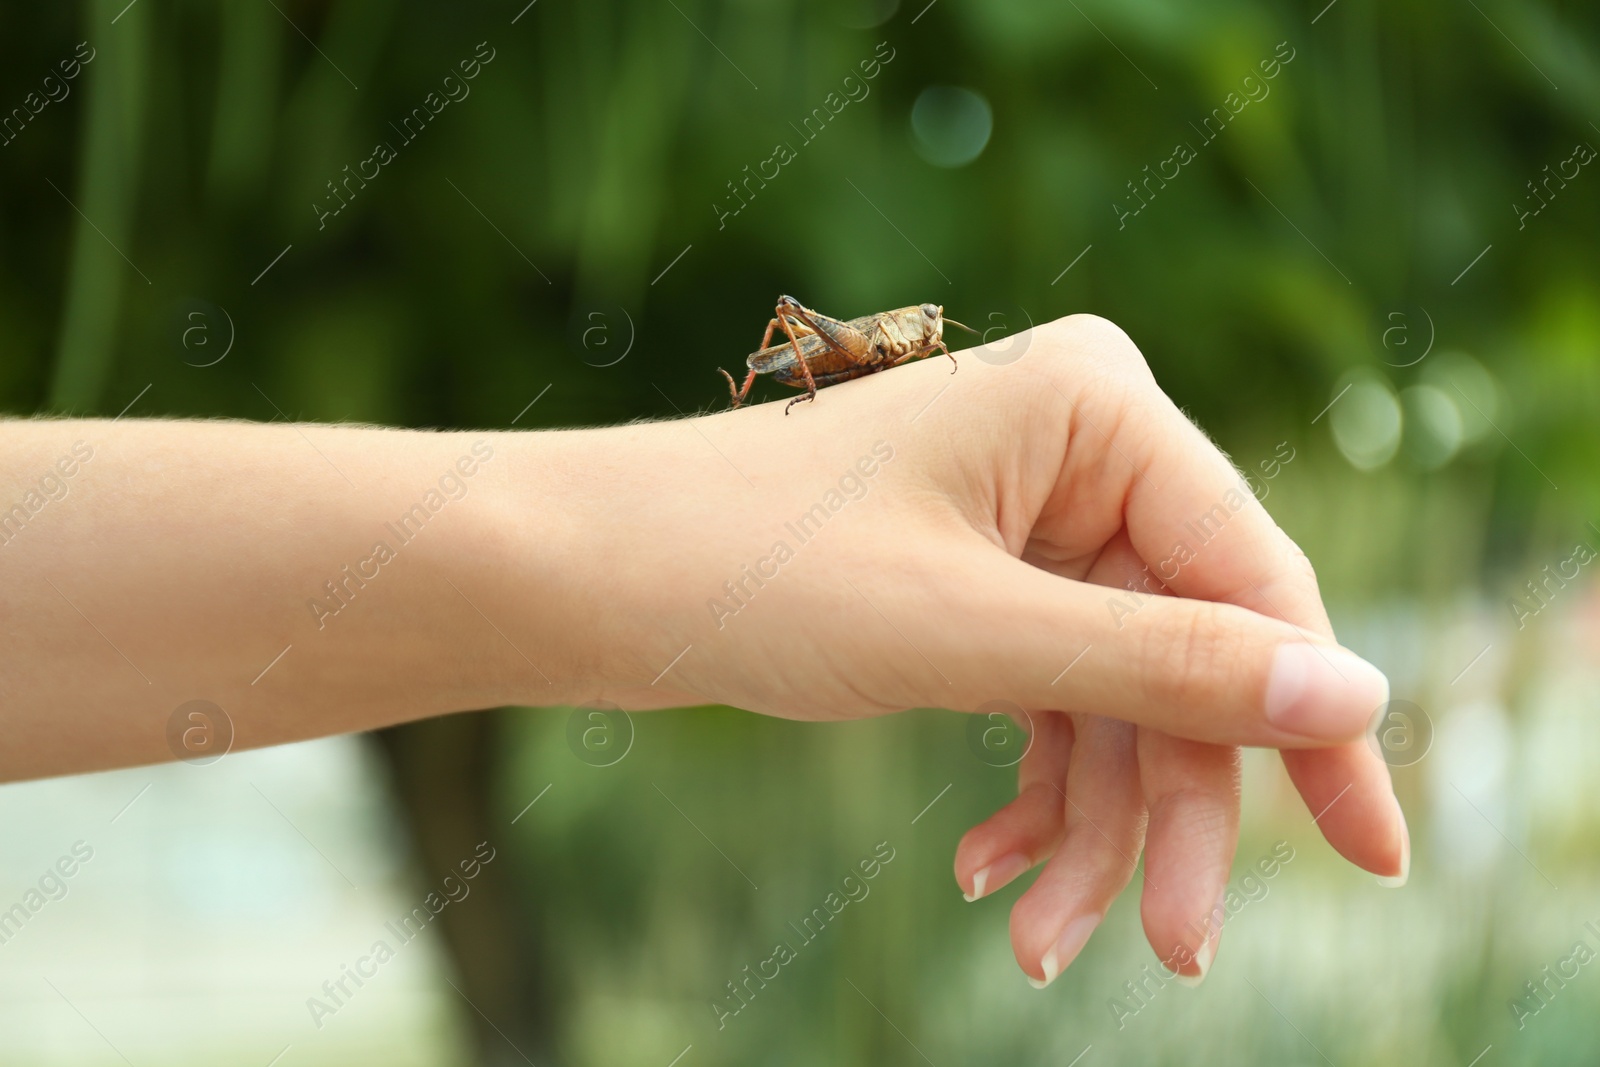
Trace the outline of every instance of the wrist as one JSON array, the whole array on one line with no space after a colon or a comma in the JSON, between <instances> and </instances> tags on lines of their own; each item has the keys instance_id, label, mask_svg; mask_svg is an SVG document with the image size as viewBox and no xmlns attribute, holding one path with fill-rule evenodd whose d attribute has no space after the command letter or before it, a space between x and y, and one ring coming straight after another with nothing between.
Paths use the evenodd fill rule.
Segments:
<instances>
[{"instance_id":1,"label":"wrist","mask_svg":"<svg viewBox=\"0 0 1600 1067\"><path fill-rule=\"evenodd\" d=\"M499 643L496 659L515 693L506 702L536 705L576 704L602 697L631 708L678 706L701 698L673 684L683 678L663 671L695 638L695 590L710 536L691 517L720 506L711 497L718 473L704 461L720 462L714 450L686 447L681 423L654 423L599 429L501 435L495 438L496 455L505 459L477 546L485 595L505 604L496 620L508 639Z\"/></svg>"},{"instance_id":2,"label":"wrist","mask_svg":"<svg viewBox=\"0 0 1600 1067\"><path fill-rule=\"evenodd\" d=\"M534 706L579 704L636 685L640 584L650 582L649 545L653 543L650 493L623 456L631 431L646 427L627 427L616 430L570 430L489 435L494 452L492 483L460 563L459 594L445 590L464 607L496 702Z\"/></svg>"}]
</instances>

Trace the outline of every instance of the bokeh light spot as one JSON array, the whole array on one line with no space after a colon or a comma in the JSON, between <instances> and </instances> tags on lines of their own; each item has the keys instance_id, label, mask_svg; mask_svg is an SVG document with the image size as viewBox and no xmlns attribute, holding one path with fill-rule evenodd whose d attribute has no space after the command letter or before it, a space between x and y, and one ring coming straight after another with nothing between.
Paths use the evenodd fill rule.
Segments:
<instances>
[{"instance_id":1,"label":"bokeh light spot","mask_svg":"<svg viewBox=\"0 0 1600 1067\"><path fill-rule=\"evenodd\" d=\"M974 91L960 87L935 85L925 88L914 103L911 114L915 149L924 160L937 166L952 168L963 166L975 160L984 150L991 136L993 125L992 109L986 99Z\"/></svg>"},{"instance_id":2,"label":"bokeh light spot","mask_svg":"<svg viewBox=\"0 0 1600 1067\"><path fill-rule=\"evenodd\" d=\"M1373 470L1389 462L1398 450L1403 420L1401 405L1387 381L1373 372L1364 370L1348 373L1335 388L1335 395L1347 390L1332 406L1329 417L1335 443L1347 460L1359 470Z\"/></svg>"}]
</instances>

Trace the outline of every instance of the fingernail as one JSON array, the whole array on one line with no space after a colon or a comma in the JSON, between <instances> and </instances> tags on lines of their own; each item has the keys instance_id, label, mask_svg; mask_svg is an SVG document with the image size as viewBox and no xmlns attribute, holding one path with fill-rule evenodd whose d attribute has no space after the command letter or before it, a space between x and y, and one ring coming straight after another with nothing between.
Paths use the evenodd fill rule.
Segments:
<instances>
[{"instance_id":1,"label":"fingernail","mask_svg":"<svg viewBox=\"0 0 1600 1067\"><path fill-rule=\"evenodd\" d=\"M1036 989L1043 989L1053 982L1066 967L1074 960L1103 918L1097 914L1089 914L1075 919L1066 926L1053 946L1045 954L1041 961L1041 968L1044 974L1043 981L1028 976L1029 983Z\"/></svg>"},{"instance_id":2,"label":"fingernail","mask_svg":"<svg viewBox=\"0 0 1600 1067\"><path fill-rule=\"evenodd\" d=\"M1399 873L1393 876L1379 876L1375 879L1379 885L1386 888L1400 888L1408 882L1411 859L1411 852L1408 826L1401 810L1400 815L1402 835L1401 863Z\"/></svg>"},{"instance_id":3,"label":"fingernail","mask_svg":"<svg viewBox=\"0 0 1600 1067\"><path fill-rule=\"evenodd\" d=\"M1032 867L1032 861L1023 853L1011 853L981 869L973 877L973 892L963 893L964 899L970 903L1004 887Z\"/></svg>"},{"instance_id":4,"label":"fingernail","mask_svg":"<svg viewBox=\"0 0 1600 1067\"><path fill-rule=\"evenodd\" d=\"M1185 975L1171 968L1174 979L1181 985L1192 988L1197 987L1204 981L1216 953L1222 928L1219 916L1226 917L1226 888L1219 895L1216 904L1205 918L1199 930L1205 938L1194 954L1192 961L1198 971L1192 975Z\"/></svg>"},{"instance_id":5,"label":"fingernail","mask_svg":"<svg viewBox=\"0 0 1600 1067\"><path fill-rule=\"evenodd\" d=\"M1274 656L1265 697L1265 717L1277 728L1299 736L1335 741L1348 740L1360 736L1375 712L1389 700L1389 682L1380 670L1355 655L1337 646L1290 641L1279 646Z\"/></svg>"},{"instance_id":6,"label":"fingernail","mask_svg":"<svg viewBox=\"0 0 1600 1067\"><path fill-rule=\"evenodd\" d=\"M1194 960L1199 972L1193 975L1175 974L1174 978L1181 985L1192 988L1197 987L1204 981L1216 953L1220 930L1204 943L1196 954Z\"/></svg>"}]
</instances>

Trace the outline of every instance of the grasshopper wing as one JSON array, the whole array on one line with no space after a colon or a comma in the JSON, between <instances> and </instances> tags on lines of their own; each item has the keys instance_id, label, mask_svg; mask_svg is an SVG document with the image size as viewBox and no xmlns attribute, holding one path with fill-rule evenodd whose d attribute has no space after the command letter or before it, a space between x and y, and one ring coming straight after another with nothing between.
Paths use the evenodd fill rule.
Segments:
<instances>
[{"instance_id":1,"label":"grasshopper wing","mask_svg":"<svg viewBox=\"0 0 1600 1067\"><path fill-rule=\"evenodd\" d=\"M791 370L798 374L798 365L793 346L785 339L783 342L750 354L747 358L748 368L761 374L779 374ZM828 351L826 343L815 335L809 334L797 337L802 354L810 365Z\"/></svg>"},{"instance_id":2,"label":"grasshopper wing","mask_svg":"<svg viewBox=\"0 0 1600 1067\"><path fill-rule=\"evenodd\" d=\"M815 372L828 373L874 362L870 333L877 317L873 315L844 322L806 309L803 321L816 330L812 338L817 341L821 349L816 358L801 345L807 362Z\"/></svg>"},{"instance_id":3,"label":"grasshopper wing","mask_svg":"<svg viewBox=\"0 0 1600 1067\"><path fill-rule=\"evenodd\" d=\"M847 322L806 310L793 316L794 326L807 328L813 332L801 334L798 329L796 338L801 355L813 374L832 374L880 362L869 336L861 327L871 327L877 317L871 316ZM804 375L795 356L795 345L784 342L752 354L747 361L750 368L761 373L772 373L778 380L792 384L803 379Z\"/></svg>"}]
</instances>

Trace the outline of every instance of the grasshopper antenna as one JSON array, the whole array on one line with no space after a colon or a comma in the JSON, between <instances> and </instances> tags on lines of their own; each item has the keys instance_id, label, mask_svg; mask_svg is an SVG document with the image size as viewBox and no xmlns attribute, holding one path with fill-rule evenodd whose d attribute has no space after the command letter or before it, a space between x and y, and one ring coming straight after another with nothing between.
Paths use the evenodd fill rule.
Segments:
<instances>
[{"instance_id":1,"label":"grasshopper antenna","mask_svg":"<svg viewBox=\"0 0 1600 1067\"><path fill-rule=\"evenodd\" d=\"M945 316L942 321L946 324L955 326L976 336L981 336L980 332L964 324Z\"/></svg>"}]
</instances>

